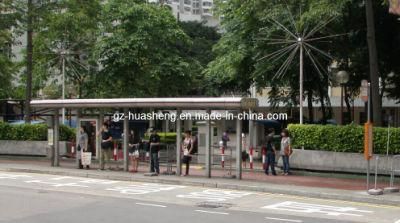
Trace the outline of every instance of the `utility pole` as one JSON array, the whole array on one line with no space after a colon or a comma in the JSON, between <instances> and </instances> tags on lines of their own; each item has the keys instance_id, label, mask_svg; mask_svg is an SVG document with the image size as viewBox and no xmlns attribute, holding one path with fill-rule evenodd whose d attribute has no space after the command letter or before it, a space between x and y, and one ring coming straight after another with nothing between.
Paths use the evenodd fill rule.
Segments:
<instances>
[{"instance_id":1,"label":"utility pole","mask_svg":"<svg viewBox=\"0 0 400 223\"><path fill-rule=\"evenodd\" d=\"M31 110L30 103L32 96L32 81L33 59L33 29L32 25L33 21L33 5L32 0L28 0L27 21L27 50L26 63L27 61L26 68L26 89L25 110L25 116L24 118L26 123L30 123L31 121Z\"/></svg>"},{"instance_id":2,"label":"utility pole","mask_svg":"<svg viewBox=\"0 0 400 223\"><path fill-rule=\"evenodd\" d=\"M298 39L298 44L300 48L300 69L299 86L300 84L299 91L299 100L300 120L300 124L303 124L303 81L304 77L303 64L304 61L303 56L303 40L300 36Z\"/></svg>"},{"instance_id":3,"label":"utility pole","mask_svg":"<svg viewBox=\"0 0 400 223\"><path fill-rule=\"evenodd\" d=\"M375 33L374 16L372 0L366 0L366 9L367 31L367 38L369 53L370 80L371 86L371 91L372 107L373 113L372 115L374 126L381 126L382 122L381 115L382 102L379 90L379 74L378 63Z\"/></svg>"}]
</instances>

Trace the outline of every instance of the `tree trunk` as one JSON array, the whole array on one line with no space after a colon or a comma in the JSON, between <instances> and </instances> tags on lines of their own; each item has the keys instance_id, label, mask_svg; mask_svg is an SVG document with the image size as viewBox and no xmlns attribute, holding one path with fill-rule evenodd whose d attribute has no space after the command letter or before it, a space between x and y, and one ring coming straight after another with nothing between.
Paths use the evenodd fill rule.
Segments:
<instances>
[{"instance_id":1,"label":"tree trunk","mask_svg":"<svg viewBox=\"0 0 400 223\"><path fill-rule=\"evenodd\" d=\"M25 122L30 124L31 120L31 110L30 103L32 96L32 81L33 59L33 40L32 19L33 21L32 14L32 6L33 8L32 0L28 0L27 21L27 44L26 71L27 78L26 87L25 111Z\"/></svg>"},{"instance_id":2,"label":"tree trunk","mask_svg":"<svg viewBox=\"0 0 400 223\"><path fill-rule=\"evenodd\" d=\"M367 37L369 53L369 59L371 90L372 108L373 108L372 112L372 116L373 120L375 126L381 126L382 122L381 113L382 105L382 101L379 92L379 74L378 65L377 52L375 36L374 17L373 7L372 0L366 0L366 9L367 31Z\"/></svg>"},{"instance_id":3,"label":"tree trunk","mask_svg":"<svg viewBox=\"0 0 400 223\"><path fill-rule=\"evenodd\" d=\"M308 107L308 115L309 123L312 124L314 120L313 110L313 106L312 102L313 92L312 90L308 90L307 95L308 93L307 97Z\"/></svg>"}]
</instances>

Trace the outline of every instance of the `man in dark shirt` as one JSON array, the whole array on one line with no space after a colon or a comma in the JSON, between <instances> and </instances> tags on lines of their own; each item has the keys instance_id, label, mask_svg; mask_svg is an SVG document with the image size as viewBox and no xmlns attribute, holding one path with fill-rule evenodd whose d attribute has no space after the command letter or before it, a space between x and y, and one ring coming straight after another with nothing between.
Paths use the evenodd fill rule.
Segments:
<instances>
[{"instance_id":1,"label":"man in dark shirt","mask_svg":"<svg viewBox=\"0 0 400 223\"><path fill-rule=\"evenodd\" d=\"M158 153L160 149L160 136L158 135L156 130L152 130L152 132L149 139L150 148L151 164L151 172L154 172L158 174L160 173L159 164L159 160Z\"/></svg>"},{"instance_id":2,"label":"man in dark shirt","mask_svg":"<svg viewBox=\"0 0 400 223\"><path fill-rule=\"evenodd\" d=\"M111 157L113 143L112 142L112 137L110 132L109 131L109 127L107 123L104 123L100 132L102 139L101 142L101 158L102 164L100 169L103 170L105 169L105 164L110 161Z\"/></svg>"}]
</instances>

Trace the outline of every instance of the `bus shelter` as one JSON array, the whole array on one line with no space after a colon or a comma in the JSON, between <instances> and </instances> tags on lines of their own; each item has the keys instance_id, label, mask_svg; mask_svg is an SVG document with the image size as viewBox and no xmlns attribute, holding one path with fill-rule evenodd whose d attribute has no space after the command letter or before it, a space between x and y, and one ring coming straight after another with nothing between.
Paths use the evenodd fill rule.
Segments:
<instances>
[{"instance_id":1,"label":"bus shelter","mask_svg":"<svg viewBox=\"0 0 400 223\"><path fill-rule=\"evenodd\" d=\"M99 123L104 122L104 109L123 109L124 116L128 118L130 109L140 108L143 109L162 109L175 110L177 118L175 123L176 131L176 174L180 175L182 171L181 162L181 153L180 144L182 140L182 120L179 118L182 110L201 110L209 114L214 110L227 110L236 112L237 114L243 111L252 111L258 107L258 100L254 98L236 97L224 97L210 98L120 98L98 99L80 99L48 100L31 100L31 106L36 109L42 109L44 108L53 110L54 116L52 127L54 134L53 139L54 151L53 162L54 166L59 166L59 153L60 149L59 140L60 139L59 132L60 122L59 124L60 110L65 109L71 109L76 111L77 121L77 134L79 130L81 114L82 109L90 108L99 109ZM237 179L241 179L242 173L242 161L241 157L242 147L242 120L236 117L236 143L235 154L236 160L235 167ZM211 151L212 147L211 124L211 120L209 119L204 121L206 126L205 137L205 177L211 177ZM128 171L128 149L129 119L124 117L123 122L123 136L122 140L123 152L123 166L124 171ZM96 141L96 148L100 148L100 137ZM97 131L100 131L100 125L97 125Z\"/></svg>"}]
</instances>

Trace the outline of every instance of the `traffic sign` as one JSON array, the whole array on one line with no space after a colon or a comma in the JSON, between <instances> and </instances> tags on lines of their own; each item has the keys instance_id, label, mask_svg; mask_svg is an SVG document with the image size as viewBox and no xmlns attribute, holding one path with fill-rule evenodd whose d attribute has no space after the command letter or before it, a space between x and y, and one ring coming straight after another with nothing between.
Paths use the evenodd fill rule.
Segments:
<instances>
[{"instance_id":1,"label":"traffic sign","mask_svg":"<svg viewBox=\"0 0 400 223\"><path fill-rule=\"evenodd\" d=\"M360 92L360 96L363 101L366 102L368 101L368 81L366 80L362 80L361 85Z\"/></svg>"}]
</instances>

